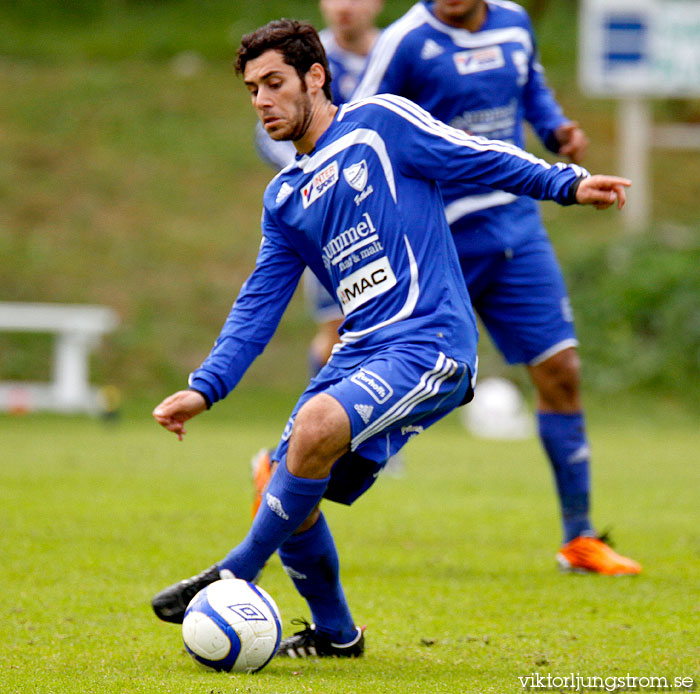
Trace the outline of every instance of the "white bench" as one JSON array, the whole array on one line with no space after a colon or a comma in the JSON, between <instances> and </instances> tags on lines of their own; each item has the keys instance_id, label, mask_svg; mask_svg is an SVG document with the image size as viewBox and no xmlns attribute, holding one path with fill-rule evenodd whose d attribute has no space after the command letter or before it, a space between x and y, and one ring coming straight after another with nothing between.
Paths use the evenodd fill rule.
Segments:
<instances>
[{"instance_id":1,"label":"white bench","mask_svg":"<svg viewBox=\"0 0 700 694\"><path fill-rule=\"evenodd\" d=\"M0 332L31 332L55 334L51 383L41 383L0 381L0 411L48 410L67 413L76 412L96 413L101 409L98 389L89 386L89 358L91 350L97 347L102 335L115 329L119 322L117 315L112 309L102 306L38 303L0 302Z\"/></svg>"}]
</instances>

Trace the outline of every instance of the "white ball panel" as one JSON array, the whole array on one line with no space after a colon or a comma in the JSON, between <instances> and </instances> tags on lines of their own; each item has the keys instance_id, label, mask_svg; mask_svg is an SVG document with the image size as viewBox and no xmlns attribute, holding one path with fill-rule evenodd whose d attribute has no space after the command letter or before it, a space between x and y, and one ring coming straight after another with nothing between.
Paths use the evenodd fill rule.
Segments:
<instances>
[{"instance_id":1,"label":"white ball panel","mask_svg":"<svg viewBox=\"0 0 700 694\"><path fill-rule=\"evenodd\" d=\"M231 645L229 638L224 632L211 618L199 611L193 611L188 613L183 621L182 629L184 641L192 651L201 657L211 660L220 660L226 657L230 651Z\"/></svg>"}]
</instances>

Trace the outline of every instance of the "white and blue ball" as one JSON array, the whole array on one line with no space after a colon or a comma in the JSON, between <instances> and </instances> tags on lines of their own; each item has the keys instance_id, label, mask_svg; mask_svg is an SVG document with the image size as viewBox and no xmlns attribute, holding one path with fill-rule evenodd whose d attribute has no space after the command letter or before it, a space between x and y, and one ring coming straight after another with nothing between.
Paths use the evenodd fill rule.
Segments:
<instances>
[{"instance_id":1,"label":"white and blue ball","mask_svg":"<svg viewBox=\"0 0 700 694\"><path fill-rule=\"evenodd\" d=\"M185 648L195 661L203 667L219 671L254 672L261 670L273 657L279 645L281 637L281 617L277 606L271 596L258 586L240 579L227 579L214 582L195 595L186 610L182 626Z\"/></svg>"},{"instance_id":2,"label":"white and blue ball","mask_svg":"<svg viewBox=\"0 0 700 694\"><path fill-rule=\"evenodd\" d=\"M477 382L473 402L461 409L460 414L464 426L475 436L493 439L526 439L534 435L532 417L518 388L509 380L502 378L488 378Z\"/></svg>"}]
</instances>

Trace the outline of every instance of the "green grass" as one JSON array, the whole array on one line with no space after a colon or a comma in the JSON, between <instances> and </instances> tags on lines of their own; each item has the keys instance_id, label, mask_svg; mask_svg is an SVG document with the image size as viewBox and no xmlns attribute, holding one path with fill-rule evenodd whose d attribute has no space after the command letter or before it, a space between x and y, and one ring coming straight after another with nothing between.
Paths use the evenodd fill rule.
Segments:
<instances>
[{"instance_id":1,"label":"green grass","mask_svg":"<svg viewBox=\"0 0 700 694\"><path fill-rule=\"evenodd\" d=\"M355 662L275 661L258 676L209 674L198 670L182 649L178 627L157 622L150 612L149 599L159 588L210 565L242 537L249 523L249 458L259 447L276 441L291 403L290 396L259 393L237 394L192 424L183 444L149 421L150 404L127 412L120 422L38 416L0 418L3 464L0 469L0 572L7 600L0 625L0 683L3 693L181 692L190 694L372 692L519 692L519 677L535 672L609 677L627 675L688 676L700 683L698 585L700 566L697 453L700 437L693 417L646 400L620 410L598 405L591 414L591 436L594 447L595 517L599 525L613 524L619 549L644 563L644 574L635 579L561 575L553 565L560 532L550 476L536 441L490 442L468 436L454 415L407 446L407 474L401 479L384 478L351 509L327 503L326 512L340 548L344 585L358 623L367 624L367 657ZM288 634L290 618L308 614L275 557L266 570L261 584L278 600Z\"/></svg>"}]
</instances>

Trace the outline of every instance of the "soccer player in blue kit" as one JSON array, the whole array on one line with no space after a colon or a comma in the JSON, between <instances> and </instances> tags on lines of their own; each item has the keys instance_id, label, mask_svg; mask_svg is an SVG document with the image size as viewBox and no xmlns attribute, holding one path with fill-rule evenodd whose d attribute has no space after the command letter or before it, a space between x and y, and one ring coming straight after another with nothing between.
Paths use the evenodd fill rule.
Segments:
<instances>
[{"instance_id":1,"label":"soccer player in blue kit","mask_svg":"<svg viewBox=\"0 0 700 694\"><path fill-rule=\"evenodd\" d=\"M340 105L349 101L365 68L367 58L380 33L375 21L383 5L382 0L319 0L319 7L326 26L318 33L325 51L332 79L331 90L333 104ZM308 309L317 326L316 332L310 343L308 351L308 363L310 375L315 376L330 357L333 348L339 339L338 330L343 320L343 315L337 300L329 294L311 272L307 270L303 277L304 292ZM260 157L278 171L285 167L295 156L296 149L290 140L275 140L268 135L259 120L255 130L255 145ZM260 450L252 460L253 478L255 493L252 510L255 515L271 473L271 451L265 448ZM389 461L385 469L396 475L404 468L400 455Z\"/></svg>"},{"instance_id":2,"label":"soccer player in blue kit","mask_svg":"<svg viewBox=\"0 0 700 694\"><path fill-rule=\"evenodd\" d=\"M613 575L635 575L642 570L638 563L613 551L595 532L590 518L590 455L580 394L580 369L573 320L564 280L534 200L476 182L449 181L440 183L445 201L445 212L453 235L471 302L507 362L525 364L537 391L537 429L553 470L562 515L563 543L556 557L562 569ZM524 146L523 120L528 121L547 148L579 164L587 145L585 133L565 117L545 81L528 15L521 6L506 0L424 0L383 31L374 48L354 99L387 92L410 98L443 122L470 133Z\"/></svg>"},{"instance_id":3,"label":"soccer player in blue kit","mask_svg":"<svg viewBox=\"0 0 700 694\"><path fill-rule=\"evenodd\" d=\"M354 622L340 582L338 552L319 504L322 498L350 505L371 486L385 461L413 436L471 398L476 369L477 332L436 180L477 180L501 189L567 204L592 204L600 208L624 204L626 179L591 175L576 165L549 165L514 146L473 137L445 125L408 100L386 95L337 107L331 101L328 65L316 30L309 23L279 19L243 37L236 63L261 122L274 139L292 139L299 154L269 183L263 198L262 240L255 268L244 284L207 359L190 376L189 387L168 397L152 412L158 423L182 439L186 422L229 394L271 337L307 265L344 307L339 349L300 396L273 456L278 463L247 537L215 565L158 593L151 602L158 618L181 623L188 601L203 587L223 577L253 580L275 550L310 609L313 623L281 643L279 655L358 656L364 651L364 635Z\"/></svg>"}]
</instances>

